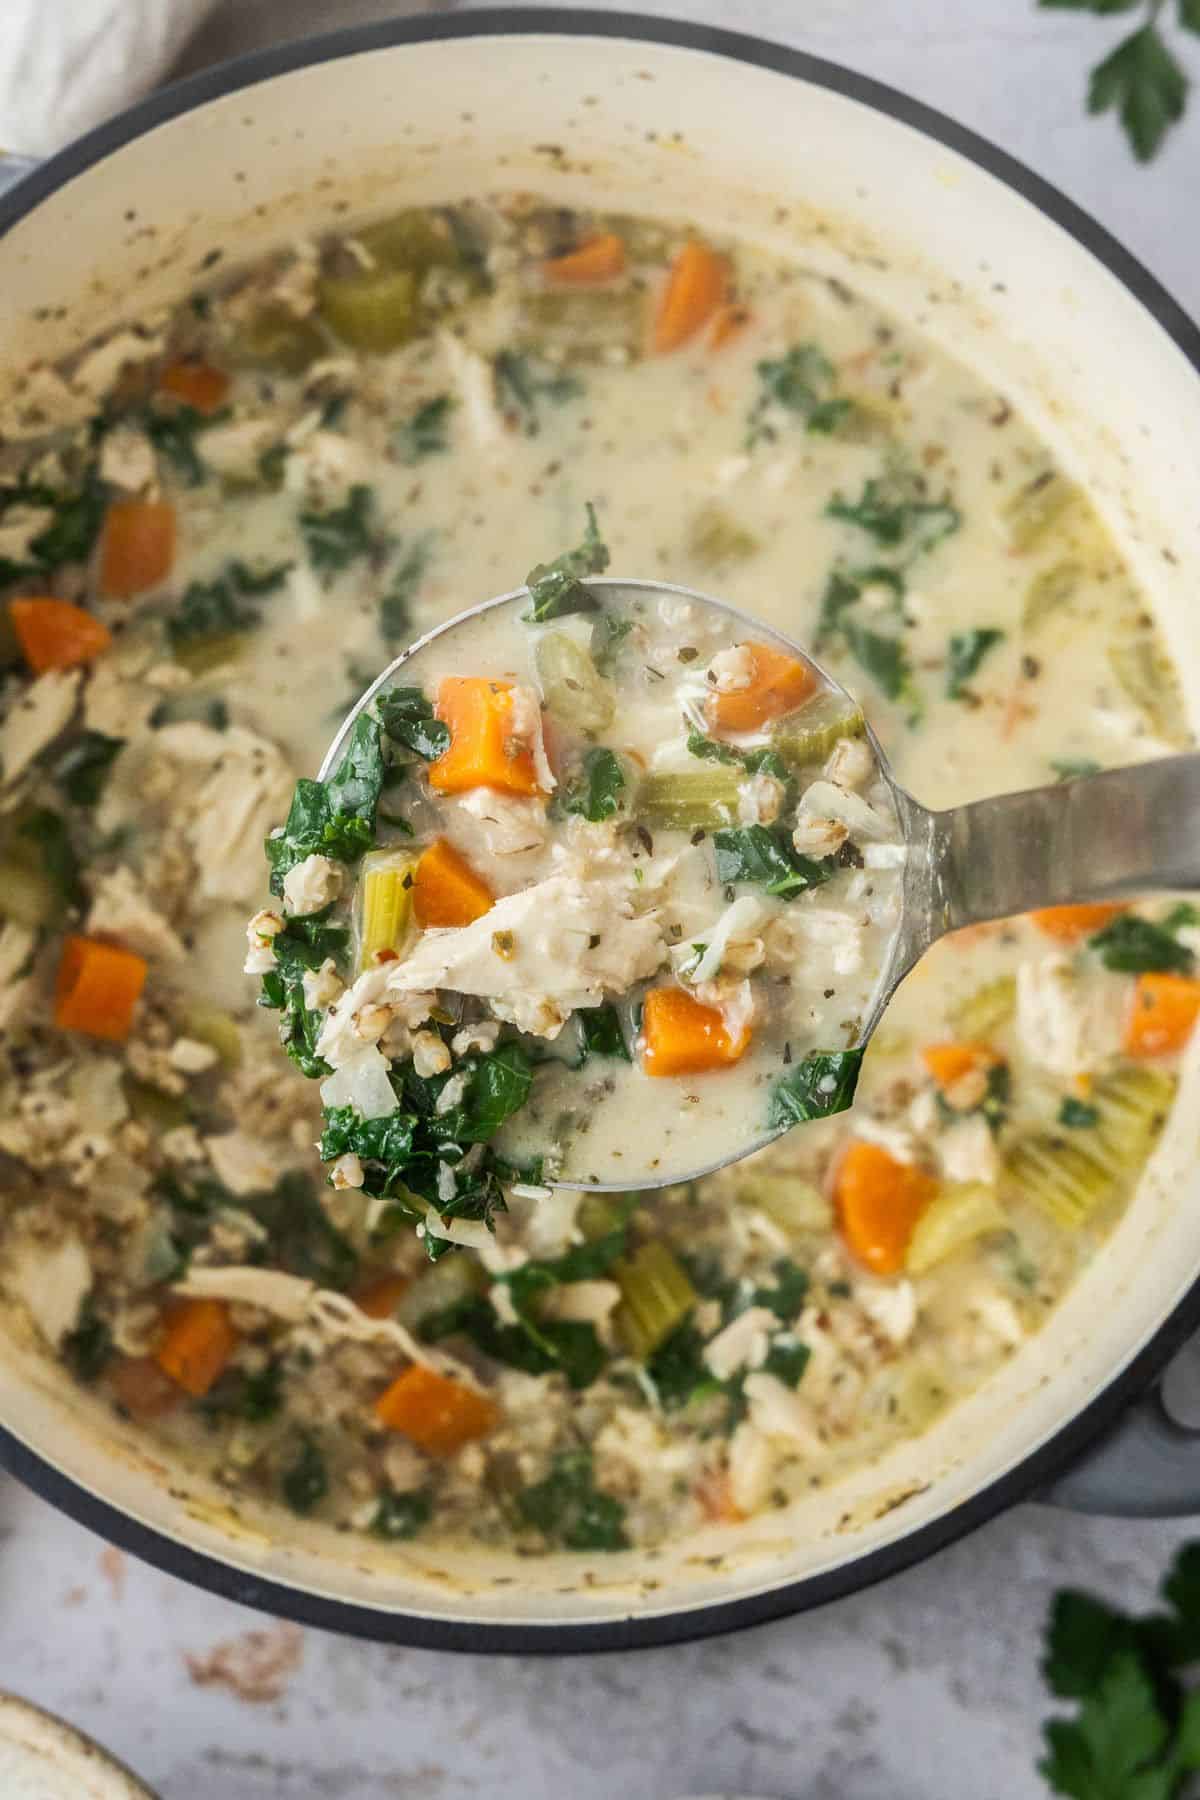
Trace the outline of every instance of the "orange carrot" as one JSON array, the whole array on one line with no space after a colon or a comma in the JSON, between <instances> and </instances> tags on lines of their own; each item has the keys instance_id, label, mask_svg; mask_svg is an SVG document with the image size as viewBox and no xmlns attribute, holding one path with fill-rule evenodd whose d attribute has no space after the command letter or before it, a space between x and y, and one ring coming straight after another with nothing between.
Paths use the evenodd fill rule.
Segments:
<instances>
[{"instance_id":1,"label":"orange carrot","mask_svg":"<svg viewBox=\"0 0 1200 1800\"><path fill-rule=\"evenodd\" d=\"M547 260L542 266L545 280L556 284L587 285L599 284L614 279L623 273L626 261L624 241L616 233L603 233L592 237L572 251Z\"/></svg>"},{"instance_id":2,"label":"orange carrot","mask_svg":"<svg viewBox=\"0 0 1200 1800\"><path fill-rule=\"evenodd\" d=\"M169 364L163 369L159 378L159 386L162 391L204 415L211 415L217 412L224 402L231 384L229 375L223 371L199 361L180 359Z\"/></svg>"},{"instance_id":3,"label":"orange carrot","mask_svg":"<svg viewBox=\"0 0 1200 1800\"><path fill-rule=\"evenodd\" d=\"M33 672L40 674L52 669L65 669L88 662L108 648L112 640L108 628L91 613L72 603L52 597L17 597L9 602L11 619L26 662Z\"/></svg>"},{"instance_id":4,"label":"orange carrot","mask_svg":"<svg viewBox=\"0 0 1200 1800\"><path fill-rule=\"evenodd\" d=\"M1089 903L1059 906L1035 911L1030 916L1039 929L1052 938L1064 942L1074 942L1101 929L1114 917L1128 909L1124 905L1113 903Z\"/></svg>"},{"instance_id":5,"label":"orange carrot","mask_svg":"<svg viewBox=\"0 0 1200 1800\"><path fill-rule=\"evenodd\" d=\"M695 1485L694 1496L708 1520L717 1523L738 1523L747 1517L733 1499L731 1478L727 1470L710 1470L700 1476Z\"/></svg>"},{"instance_id":6,"label":"orange carrot","mask_svg":"<svg viewBox=\"0 0 1200 1800\"><path fill-rule=\"evenodd\" d=\"M681 988L665 987L650 990L645 996L642 1024L642 1066L647 1075L657 1077L689 1075L715 1070L736 1063L750 1044L751 1032L746 1025L735 1039L730 1033L720 1010L702 1004Z\"/></svg>"},{"instance_id":7,"label":"orange carrot","mask_svg":"<svg viewBox=\"0 0 1200 1800\"><path fill-rule=\"evenodd\" d=\"M816 685L816 678L808 665L762 643L748 641L739 646L752 654L753 669L750 681L746 687L728 692L711 692L706 702L706 715L711 726L717 731L744 732L756 730L768 721L794 711L809 697Z\"/></svg>"},{"instance_id":8,"label":"orange carrot","mask_svg":"<svg viewBox=\"0 0 1200 1800\"><path fill-rule=\"evenodd\" d=\"M835 1170L834 1196L840 1230L847 1246L859 1261L878 1275L894 1274L900 1270L916 1223L936 1192L937 1183L923 1171L895 1160L882 1146L862 1139L849 1142Z\"/></svg>"},{"instance_id":9,"label":"orange carrot","mask_svg":"<svg viewBox=\"0 0 1200 1800\"><path fill-rule=\"evenodd\" d=\"M728 265L726 259L698 240L689 240L678 253L672 266L659 307L653 334L653 349L660 354L674 351L695 336L724 302L728 284Z\"/></svg>"},{"instance_id":10,"label":"orange carrot","mask_svg":"<svg viewBox=\"0 0 1200 1800\"><path fill-rule=\"evenodd\" d=\"M105 595L117 598L130 598L152 588L165 579L174 561L176 537L175 509L167 502L132 500L115 501L107 510L102 534L100 558L100 586Z\"/></svg>"},{"instance_id":11,"label":"orange carrot","mask_svg":"<svg viewBox=\"0 0 1200 1800\"><path fill-rule=\"evenodd\" d=\"M150 1356L128 1357L116 1359L108 1372L108 1379L117 1403L135 1420L146 1420L161 1416L179 1403L181 1396L179 1387L166 1375L156 1359Z\"/></svg>"},{"instance_id":12,"label":"orange carrot","mask_svg":"<svg viewBox=\"0 0 1200 1800\"><path fill-rule=\"evenodd\" d=\"M468 1443L489 1434L499 1422L499 1409L486 1395L420 1364L413 1364L375 1401L375 1413L385 1429L400 1432L433 1457L448 1458Z\"/></svg>"},{"instance_id":13,"label":"orange carrot","mask_svg":"<svg viewBox=\"0 0 1200 1800\"><path fill-rule=\"evenodd\" d=\"M456 927L468 925L491 909L495 899L489 887L445 839L438 839L422 853L415 870L412 899L417 921L421 926Z\"/></svg>"},{"instance_id":14,"label":"orange carrot","mask_svg":"<svg viewBox=\"0 0 1200 1800\"><path fill-rule=\"evenodd\" d=\"M1125 1027L1124 1048L1129 1057L1146 1058L1177 1052L1185 1046L1200 1016L1200 980L1176 974L1149 972L1137 977L1132 1006Z\"/></svg>"},{"instance_id":15,"label":"orange carrot","mask_svg":"<svg viewBox=\"0 0 1200 1800\"><path fill-rule=\"evenodd\" d=\"M440 792L455 793L482 786L506 793L528 796L539 792L531 750L515 742L511 735L512 684L475 677L445 677L439 685L436 716L450 727L451 745L429 768L429 784Z\"/></svg>"},{"instance_id":16,"label":"orange carrot","mask_svg":"<svg viewBox=\"0 0 1200 1800\"><path fill-rule=\"evenodd\" d=\"M168 1314L165 1333L156 1350L156 1362L166 1375L193 1397L201 1397L207 1393L226 1367L238 1343L238 1335L232 1323L229 1307L224 1301L210 1298L185 1299Z\"/></svg>"},{"instance_id":17,"label":"orange carrot","mask_svg":"<svg viewBox=\"0 0 1200 1800\"><path fill-rule=\"evenodd\" d=\"M944 1090L951 1087L964 1076L976 1070L989 1068L1000 1060L994 1050L986 1044L974 1042L947 1042L925 1046L921 1052L922 1060L938 1086Z\"/></svg>"},{"instance_id":18,"label":"orange carrot","mask_svg":"<svg viewBox=\"0 0 1200 1800\"><path fill-rule=\"evenodd\" d=\"M398 1304L410 1286L409 1278L398 1274L381 1276L355 1292L353 1298L358 1309L373 1319L384 1319L392 1317Z\"/></svg>"},{"instance_id":19,"label":"orange carrot","mask_svg":"<svg viewBox=\"0 0 1200 1800\"><path fill-rule=\"evenodd\" d=\"M131 951L79 935L69 935L64 942L56 979L54 1022L60 1029L78 1031L113 1041L123 1041L129 1036L134 1010L145 983L148 967L145 960Z\"/></svg>"},{"instance_id":20,"label":"orange carrot","mask_svg":"<svg viewBox=\"0 0 1200 1800\"><path fill-rule=\"evenodd\" d=\"M752 322L752 313L744 304L734 302L722 306L714 317L708 338L709 347L715 351L725 347L742 335Z\"/></svg>"}]
</instances>

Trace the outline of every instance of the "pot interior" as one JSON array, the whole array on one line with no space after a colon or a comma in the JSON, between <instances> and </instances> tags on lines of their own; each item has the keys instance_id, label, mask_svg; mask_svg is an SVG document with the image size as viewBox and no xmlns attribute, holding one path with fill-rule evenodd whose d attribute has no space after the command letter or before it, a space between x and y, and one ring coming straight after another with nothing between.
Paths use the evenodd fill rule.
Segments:
<instances>
[{"instance_id":1,"label":"pot interior","mask_svg":"<svg viewBox=\"0 0 1200 1800\"><path fill-rule=\"evenodd\" d=\"M680 216L787 251L907 317L1015 399L1069 472L1091 492L1158 612L1193 708L1200 702L1200 630L1187 570L1200 562L1200 508L1195 507L1194 446L1200 439L1200 382L1182 350L1126 285L1038 206L954 150L819 78L728 57L668 43L539 30L506 36L482 21L457 36L338 52L257 80L160 121L74 173L9 231L0 249L0 382L119 317L131 291L141 312L183 289L216 246L232 261L339 218L511 187L658 216ZM1110 1382L1186 1294L1200 1260L1200 1208L1177 1204L1196 1166L1197 1073L1193 1067L1154 1165L1114 1234L1043 1330L1000 1374L917 1440L787 1510L650 1553L529 1560L489 1547L375 1546L239 1500L236 1516L216 1485L158 1461L152 1448L50 1369L14 1321L0 1372L0 1422L72 1481L153 1529L258 1577L392 1613L510 1625L614 1620L682 1612L783 1586L866 1556L943 1517L1023 1461Z\"/></svg>"}]
</instances>

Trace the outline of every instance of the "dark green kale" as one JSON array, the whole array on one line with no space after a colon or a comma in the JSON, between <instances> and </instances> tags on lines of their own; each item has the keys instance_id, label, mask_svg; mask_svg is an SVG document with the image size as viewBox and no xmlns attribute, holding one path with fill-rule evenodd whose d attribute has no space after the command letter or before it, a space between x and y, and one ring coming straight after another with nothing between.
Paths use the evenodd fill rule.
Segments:
<instances>
[{"instance_id":1,"label":"dark green kale","mask_svg":"<svg viewBox=\"0 0 1200 1800\"><path fill-rule=\"evenodd\" d=\"M704 1362L705 1339L689 1319L679 1326L647 1359L646 1372L654 1386L661 1406L666 1411L678 1410L704 1395L717 1393L721 1387Z\"/></svg>"},{"instance_id":2,"label":"dark green kale","mask_svg":"<svg viewBox=\"0 0 1200 1800\"><path fill-rule=\"evenodd\" d=\"M1119 915L1088 940L1089 947L1097 951L1104 966L1114 971L1131 973L1162 972L1191 973L1195 964L1195 954L1179 941L1165 925L1156 924L1131 913Z\"/></svg>"},{"instance_id":3,"label":"dark green kale","mask_svg":"<svg viewBox=\"0 0 1200 1800\"><path fill-rule=\"evenodd\" d=\"M288 871L315 853L352 864L374 845L377 809L385 772L381 743L383 727L370 712L363 712L356 720L341 760L327 783L304 778L297 783L284 830L266 839L265 850L271 871L270 892L281 896Z\"/></svg>"},{"instance_id":4,"label":"dark green kale","mask_svg":"<svg viewBox=\"0 0 1200 1800\"><path fill-rule=\"evenodd\" d=\"M621 644L632 630L634 620L616 615L606 609L601 609L593 627L592 657L598 671L603 675L610 675Z\"/></svg>"},{"instance_id":5,"label":"dark green kale","mask_svg":"<svg viewBox=\"0 0 1200 1800\"><path fill-rule=\"evenodd\" d=\"M902 603L907 586L902 571L880 564L853 570L837 569L830 574L822 601L816 640L818 649L825 643L840 639L853 657L887 697L894 700L915 699L912 665L900 637L865 624L856 609L866 589L873 587L888 587L892 595L890 614L899 630L905 623Z\"/></svg>"},{"instance_id":6,"label":"dark green kale","mask_svg":"<svg viewBox=\"0 0 1200 1800\"><path fill-rule=\"evenodd\" d=\"M277 1415L283 1406L282 1380L283 1374L282 1364L277 1360L270 1360L261 1369L253 1372L237 1369L227 1371L198 1403L200 1410L213 1417L235 1419L249 1423L260 1423Z\"/></svg>"},{"instance_id":7,"label":"dark green kale","mask_svg":"<svg viewBox=\"0 0 1200 1800\"><path fill-rule=\"evenodd\" d=\"M568 613L595 610L598 603L583 584L586 577L603 573L610 563L609 552L599 533L594 506L588 501L586 532L581 545L546 564L538 564L526 578L533 607L525 617L528 622L541 623Z\"/></svg>"},{"instance_id":8,"label":"dark green kale","mask_svg":"<svg viewBox=\"0 0 1200 1800\"><path fill-rule=\"evenodd\" d=\"M817 1052L792 1068L773 1086L768 1121L773 1128L789 1128L793 1125L845 1111L852 1105L862 1063L863 1050L859 1048L836 1052Z\"/></svg>"},{"instance_id":9,"label":"dark green kale","mask_svg":"<svg viewBox=\"0 0 1200 1800\"><path fill-rule=\"evenodd\" d=\"M276 966L263 975L258 1005L281 1012L280 1039L289 1058L310 1078L329 1075L329 1066L315 1052L321 1026L321 1015L306 1004L303 981L305 971L318 969L328 957L337 962L344 954L350 937L346 930L327 925L328 907L318 914L288 919L283 930L271 940Z\"/></svg>"},{"instance_id":10,"label":"dark green kale","mask_svg":"<svg viewBox=\"0 0 1200 1800\"><path fill-rule=\"evenodd\" d=\"M966 632L953 634L949 640L946 691L948 699L962 699L968 695L967 684L979 668L986 654L1004 639L1006 633L996 628L977 628Z\"/></svg>"},{"instance_id":11,"label":"dark green kale","mask_svg":"<svg viewBox=\"0 0 1200 1800\"><path fill-rule=\"evenodd\" d=\"M1093 1127L1099 1123L1101 1115L1097 1107L1082 1101L1072 1096L1066 1096L1062 1100L1058 1114L1058 1123L1071 1129L1084 1129Z\"/></svg>"},{"instance_id":12,"label":"dark green kale","mask_svg":"<svg viewBox=\"0 0 1200 1800\"><path fill-rule=\"evenodd\" d=\"M751 775L762 773L768 774L785 783L791 780L791 772L784 758L773 748L760 748L748 751L738 750L729 745L709 738L694 728L689 728L686 744L688 752L697 758L743 768Z\"/></svg>"},{"instance_id":13,"label":"dark green kale","mask_svg":"<svg viewBox=\"0 0 1200 1800\"><path fill-rule=\"evenodd\" d=\"M414 540L389 574L386 589L380 602L379 618L381 635L389 645L401 643L411 634L411 605L419 591L430 559L430 533Z\"/></svg>"},{"instance_id":14,"label":"dark green kale","mask_svg":"<svg viewBox=\"0 0 1200 1800\"><path fill-rule=\"evenodd\" d=\"M311 1514L329 1492L329 1478L325 1459L314 1439L306 1435L294 1460L284 1471L280 1479L280 1487L285 1502L294 1513L304 1517Z\"/></svg>"},{"instance_id":15,"label":"dark green kale","mask_svg":"<svg viewBox=\"0 0 1200 1800\"><path fill-rule=\"evenodd\" d=\"M69 803L82 807L92 807L98 802L114 760L127 740L96 731L83 730L71 739L70 743L50 764L49 773Z\"/></svg>"},{"instance_id":16,"label":"dark green kale","mask_svg":"<svg viewBox=\"0 0 1200 1800\"><path fill-rule=\"evenodd\" d=\"M579 378L527 353L505 350L496 355L493 364L494 384L497 402L501 410L527 437L537 436L541 428L541 403L544 399L554 405L560 405L581 395L584 390Z\"/></svg>"},{"instance_id":17,"label":"dark green kale","mask_svg":"<svg viewBox=\"0 0 1200 1800\"><path fill-rule=\"evenodd\" d=\"M435 718L433 706L420 688L397 687L387 691L378 698L377 707L384 731L388 738L416 757L429 761L441 757L450 746L450 730L445 723Z\"/></svg>"},{"instance_id":18,"label":"dark green kale","mask_svg":"<svg viewBox=\"0 0 1200 1800\"><path fill-rule=\"evenodd\" d=\"M30 861L54 887L64 909L82 909L87 897L82 882L82 865L74 847L66 819L59 813L47 807L33 807L21 811L17 816L14 837L10 852Z\"/></svg>"},{"instance_id":19,"label":"dark green kale","mask_svg":"<svg viewBox=\"0 0 1200 1800\"><path fill-rule=\"evenodd\" d=\"M422 1321L421 1334L427 1341L439 1341L447 1336L462 1335L482 1353L500 1364L532 1374L561 1373L573 1390L582 1390L595 1381L608 1360L592 1324L576 1321L536 1320L531 1314L518 1311L519 1324L501 1324L489 1300L478 1298L459 1303Z\"/></svg>"},{"instance_id":20,"label":"dark green kale","mask_svg":"<svg viewBox=\"0 0 1200 1800\"><path fill-rule=\"evenodd\" d=\"M775 441L778 434L771 420L772 410L781 408L799 416L810 433L832 434L853 410L853 401L835 394L836 376L834 368L815 344L804 343L791 347L781 359L759 361L757 368L761 391L749 414L745 447L752 450L760 441Z\"/></svg>"},{"instance_id":21,"label":"dark green kale","mask_svg":"<svg viewBox=\"0 0 1200 1800\"><path fill-rule=\"evenodd\" d=\"M615 1057L630 1063L632 1057L622 1029L619 1014L613 1005L583 1008L577 1014L581 1037L581 1054L579 1067L592 1056Z\"/></svg>"},{"instance_id":22,"label":"dark green kale","mask_svg":"<svg viewBox=\"0 0 1200 1800\"><path fill-rule=\"evenodd\" d=\"M713 839L718 880L725 885L746 882L763 886L768 893L788 900L828 881L836 871L833 859L814 860L796 852L789 833L783 827L751 826L714 832Z\"/></svg>"},{"instance_id":23,"label":"dark green kale","mask_svg":"<svg viewBox=\"0 0 1200 1800\"><path fill-rule=\"evenodd\" d=\"M269 1192L246 1197L242 1203L267 1231L272 1265L325 1287L344 1291L354 1283L359 1261L353 1247L330 1220L310 1179L300 1171L287 1171Z\"/></svg>"},{"instance_id":24,"label":"dark green kale","mask_svg":"<svg viewBox=\"0 0 1200 1800\"><path fill-rule=\"evenodd\" d=\"M170 410L148 409L139 421L156 450L168 460L185 483L193 487L202 484L208 474L196 440L207 428L226 421L230 416L228 408L212 413L203 413L191 405L183 404Z\"/></svg>"},{"instance_id":25,"label":"dark green kale","mask_svg":"<svg viewBox=\"0 0 1200 1800\"><path fill-rule=\"evenodd\" d=\"M110 1328L98 1311L93 1295L89 1292L82 1301L75 1325L62 1339L61 1352L68 1366L79 1380L90 1383L99 1377L114 1353L115 1348Z\"/></svg>"},{"instance_id":26,"label":"dark green kale","mask_svg":"<svg viewBox=\"0 0 1200 1800\"><path fill-rule=\"evenodd\" d=\"M18 505L52 509L53 516L49 524L32 541L25 556L20 562L0 557L0 587L24 577L47 576L65 564L87 562L100 533L108 503L106 488L93 464L77 488L66 492L25 484L0 490L0 516L10 507Z\"/></svg>"},{"instance_id":27,"label":"dark green kale","mask_svg":"<svg viewBox=\"0 0 1200 1800\"><path fill-rule=\"evenodd\" d=\"M426 1525L433 1513L431 1494L423 1490L400 1492L390 1490L381 1495L370 1529L372 1535L391 1541L404 1541L414 1538Z\"/></svg>"},{"instance_id":28,"label":"dark green kale","mask_svg":"<svg viewBox=\"0 0 1200 1800\"><path fill-rule=\"evenodd\" d=\"M347 498L341 505L324 510L306 509L299 513L299 524L312 567L320 574L332 576L344 570L359 559L376 557L385 546L385 540L378 531L374 518L374 497L371 489L362 483L350 487Z\"/></svg>"},{"instance_id":29,"label":"dark green kale","mask_svg":"<svg viewBox=\"0 0 1200 1800\"><path fill-rule=\"evenodd\" d=\"M548 1542L566 1549L581 1551L618 1551L629 1547L624 1527L624 1506L614 1497L595 1487L590 1451L581 1449L561 1453L556 1457L548 1475L540 1482L528 1487L517 1496L516 1505L520 1520L540 1532Z\"/></svg>"},{"instance_id":30,"label":"dark green kale","mask_svg":"<svg viewBox=\"0 0 1200 1800\"><path fill-rule=\"evenodd\" d=\"M567 814L581 816L592 822L600 822L616 816L624 807L624 795L627 785L621 762L611 749L595 748L585 752L580 769L564 786L561 803L562 811Z\"/></svg>"},{"instance_id":31,"label":"dark green kale","mask_svg":"<svg viewBox=\"0 0 1200 1800\"><path fill-rule=\"evenodd\" d=\"M258 607L246 604L246 600L277 590L283 583L291 565L287 563L256 571L239 560L233 560L211 582L192 582L185 589L177 607L167 619L167 635L176 648L254 629L261 621L261 613Z\"/></svg>"},{"instance_id":32,"label":"dark green kale","mask_svg":"<svg viewBox=\"0 0 1200 1800\"><path fill-rule=\"evenodd\" d=\"M427 401L393 431L393 442L401 462L411 466L431 455L443 453L449 449L448 430L450 416L457 403L451 394L443 393Z\"/></svg>"},{"instance_id":33,"label":"dark green kale","mask_svg":"<svg viewBox=\"0 0 1200 1800\"><path fill-rule=\"evenodd\" d=\"M948 501L930 501L923 498L916 482L907 479L866 479L859 500L850 503L839 494L830 501L826 509L827 515L863 529L882 548L905 548L910 558L928 551L961 527L961 513Z\"/></svg>"}]
</instances>

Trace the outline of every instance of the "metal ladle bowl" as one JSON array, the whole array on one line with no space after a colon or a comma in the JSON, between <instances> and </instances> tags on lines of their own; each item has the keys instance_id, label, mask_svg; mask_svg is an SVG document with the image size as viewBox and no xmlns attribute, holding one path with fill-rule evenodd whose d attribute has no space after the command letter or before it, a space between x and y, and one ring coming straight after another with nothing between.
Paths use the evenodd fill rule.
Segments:
<instances>
[{"instance_id":1,"label":"metal ladle bowl","mask_svg":"<svg viewBox=\"0 0 1200 1800\"><path fill-rule=\"evenodd\" d=\"M1059 905L1120 900L1155 891L1200 889L1200 753L1180 754L941 810L927 809L897 782L880 742L868 723L864 732L893 801L906 850L899 926L853 1047L866 1046L899 984L937 939L965 927ZM859 703L808 652L783 634L725 602L676 584L604 577L584 584L602 600L634 596L646 603L670 597L713 612L811 664L854 713ZM529 604L529 589L522 587L465 610L424 635L393 660L356 701L326 752L318 776L323 782L333 772L357 718L420 651L497 608ZM684 1170L641 1172L619 1184L573 1179L556 1184L598 1192L679 1185L729 1166L784 1134L786 1128L768 1129L715 1162Z\"/></svg>"}]
</instances>

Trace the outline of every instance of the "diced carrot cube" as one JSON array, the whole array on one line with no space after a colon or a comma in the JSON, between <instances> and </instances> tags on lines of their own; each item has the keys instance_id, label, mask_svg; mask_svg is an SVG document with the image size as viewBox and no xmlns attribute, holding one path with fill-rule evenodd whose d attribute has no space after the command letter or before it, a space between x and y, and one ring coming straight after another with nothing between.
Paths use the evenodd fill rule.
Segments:
<instances>
[{"instance_id":1,"label":"diced carrot cube","mask_svg":"<svg viewBox=\"0 0 1200 1800\"><path fill-rule=\"evenodd\" d=\"M726 1067L737 1062L749 1046L752 1031L746 1025L736 1037L732 1036L720 1010L702 1004L681 988L663 987L650 990L645 997L642 1021L642 1066L647 1075L657 1077L692 1075Z\"/></svg>"},{"instance_id":2,"label":"diced carrot cube","mask_svg":"<svg viewBox=\"0 0 1200 1800\"><path fill-rule=\"evenodd\" d=\"M585 285L598 284L615 279L623 273L626 261L624 241L616 233L602 233L591 238L573 250L548 260L542 265L545 280L554 284Z\"/></svg>"},{"instance_id":3,"label":"diced carrot cube","mask_svg":"<svg viewBox=\"0 0 1200 1800\"><path fill-rule=\"evenodd\" d=\"M429 784L439 792L454 793L482 787L516 795L530 796L539 792L532 751L512 736L512 684L479 677L446 677L439 686L435 715L449 727L452 742L444 754L429 765Z\"/></svg>"},{"instance_id":4,"label":"diced carrot cube","mask_svg":"<svg viewBox=\"0 0 1200 1800\"><path fill-rule=\"evenodd\" d=\"M162 391L204 415L212 415L218 411L226 399L232 380L226 372L199 361L180 359L169 364L163 369L159 379L159 386Z\"/></svg>"},{"instance_id":5,"label":"diced carrot cube","mask_svg":"<svg viewBox=\"0 0 1200 1800\"><path fill-rule=\"evenodd\" d=\"M34 673L40 674L52 669L66 669L88 662L108 648L112 640L110 631L96 616L71 602L51 597L16 597L9 602L10 616L26 662Z\"/></svg>"},{"instance_id":6,"label":"diced carrot cube","mask_svg":"<svg viewBox=\"0 0 1200 1800\"><path fill-rule=\"evenodd\" d=\"M387 1429L401 1433L434 1457L448 1458L470 1442L488 1435L499 1422L499 1408L486 1395L420 1364L413 1364L375 1401L375 1412L381 1424Z\"/></svg>"},{"instance_id":7,"label":"diced carrot cube","mask_svg":"<svg viewBox=\"0 0 1200 1800\"><path fill-rule=\"evenodd\" d=\"M781 717L797 709L816 690L817 678L809 665L764 643L748 642L739 647L751 652L753 668L748 686L726 692L711 692L706 701L706 715L711 726L718 731L736 733L754 731L770 720Z\"/></svg>"},{"instance_id":8,"label":"diced carrot cube","mask_svg":"<svg viewBox=\"0 0 1200 1800\"><path fill-rule=\"evenodd\" d=\"M849 1249L861 1263L879 1275L895 1274L903 1267L906 1251L918 1220L937 1192L937 1182L922 1170L896 1160L883 1146L864 1140L852 1140L846 1147L835 1171L834 1196L840 1230Z\"/></svg>"},{"instance_id":9,"label":"diced carrot cube","mask_svg":"<svg viewBox=\"0 0 1200 1800\"><path fill-rule=\"evenodd\" d=\"M729 278L728 261L699 240L689 240L679 251L671 268L659 307L653 334L653 348L658 354L670 353L692 339L717 311L725 299Z\"/></svg>"},{"instance_id":10,"label":"diced carrot cube","mask_svg":"<svg viewBox=\"0 0 1200 1800\"><path fill-rule=\"evenodd\" d=\"M1185 1047L1200 1016L1200 980L1168 972L1146 972L1137 978L1124 1036L1124 1050L1130 1057L1147 1058L1176 1053Z\"/></svg>"},{"instance_id":11,"label":"diced carrot cube","mask_svg":"<svg viewBox=\"0 0 1200 1800\"><path fill-rule=\"evenodd\" d=\"M130 598L155 587L167 577L174 562L176 539L176 517L174 509L169 502L130 499L112 503L108 508L103 527L100 556L100 586L105 595L116 598Z\"/></svg>"},{"instance_id":12,"label":"diced carrot cube","mask_svg":"<svg viewBox=\"0 0 1200 1800\"><path fill-rule=\"evenodd\" d=\"M494 896L487 884L445 839L438 839L420 855L414 876L413 903L418 923L425 927L460 927L470 924L490 910L494 903Z\"/></svg>"},{"instance_id":13,"label":"diced carrot cube","mask_svg":"<svg viewBox=\"0 0 1200 1800\"><path fill-rule=\"evenodd\" d=\"M209 1391L226 1367L238 1343L238 1333L233 1325L227 1303L214 1298L187 1298L173 1308L167 1319L165 1333L156 1350L157 1364L167 1376L192 1397L201 1397Z\"/></svg>"},{"instance_id":14,"label":"diced carrot cube","mask_svg":"<svg viewBox=\"0 0 1200 1800\"><path fill-rule=\"evenodd\" d=\"M1065 905L1037 910L1030 914L1031 919L1042 932L1058 941L1073 942L1099 931L1116 916L1128 909L1120 903L1084 903Z\"/></svg>"},{"instance_id":15,"label":"diced carrot cube","mask_svg":"<svg viewBox=\"0 0 1200 1800\"><path fill-rule=\"evenodd\" d=\"M113 1041L122 1041L128 1037L136 1005L142 991L149 966L144 959L131 951L79 935L69 935L64 942L56 980L54 1023L61 1029L78 1031Z\"/></svg>"}]
</instances>

